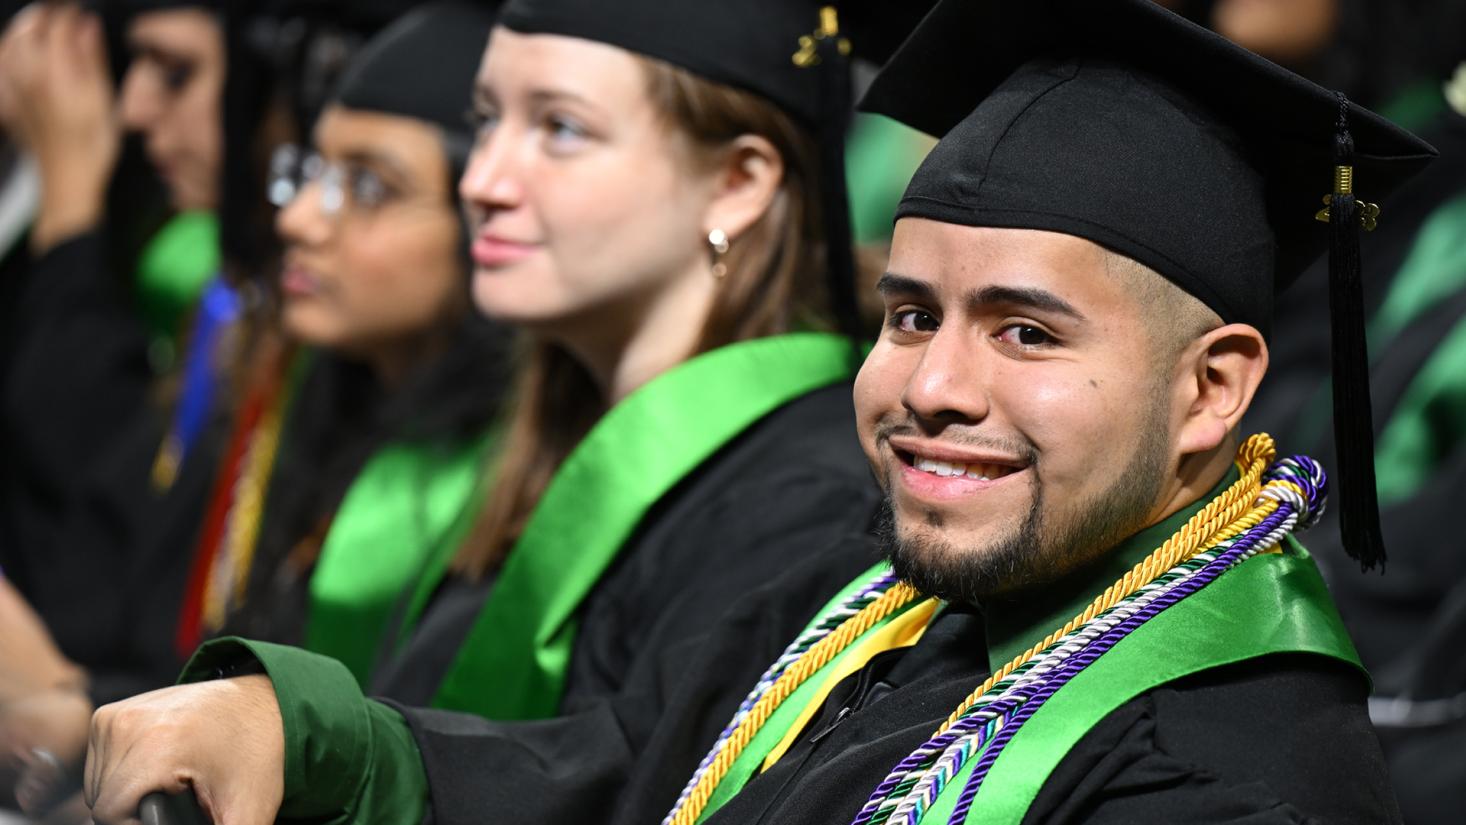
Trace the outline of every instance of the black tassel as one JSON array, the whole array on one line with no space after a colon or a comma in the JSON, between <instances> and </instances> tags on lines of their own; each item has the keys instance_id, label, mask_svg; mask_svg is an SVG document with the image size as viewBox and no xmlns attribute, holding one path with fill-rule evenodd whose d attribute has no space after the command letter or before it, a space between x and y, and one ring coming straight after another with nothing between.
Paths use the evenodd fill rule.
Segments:
<instances>
[{"instance_id":1,"label":"black tassel","mask_svg":"<svg viewBox=\"0 0 1466 825\"><path fill-rule=\"evenodd\" d=\"M815 59L807 64L820 73L823 103L818 136L821 159L821 211L825 237L828 286L832 312L839 329L852 343L852 367L857 368L862 360L867 334L861 322L856 289L855 263L846 176L845 142L853 109L851 73L848 55L850 43L839 35L832 7L822 10L821 31L807 44L815 49Z\"/></svg>"},{"instance_id":2,"label":"black tassel","mask_svg":"<svg viewBox=\"0 0 1466 825\"><path fill-rule=\"evenodd\" d=\"M1341 93L1339 121L1337 125L1335 189L1329 200L1328 216L1330 240L1329 260L1334 430L1338 466L1334 483L1339 495L1340 527L1346 552L1367 570L1379 565L1383 570L1386 554L1379 521L1375 473L1373 429L1362 288L1362 269L1360 253L1361 210L1373 206L1361 204L1353 193L1353 142L1347 126L1347 101Z\"/></svg>"}]
</instances>

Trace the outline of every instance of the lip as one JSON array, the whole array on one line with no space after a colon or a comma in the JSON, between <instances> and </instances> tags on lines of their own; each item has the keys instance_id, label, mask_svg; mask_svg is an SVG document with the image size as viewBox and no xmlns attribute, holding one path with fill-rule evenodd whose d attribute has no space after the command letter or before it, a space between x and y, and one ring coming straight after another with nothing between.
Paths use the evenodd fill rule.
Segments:
<instances>
[{"instance_id":1,"label":"lip","mask_svg":"<svg viewBox=\"0 0 1466 825\"><path fill-rule=\"evenodd\" d=\"M298 265L288 264L281 270L280 283L282 293L287 297L302 297L315 295L321 290L321 281L304 268Z\"/></svg>"},{"instance_id":2,"label":"lip","mask_svg":"<svg viewBox=\"0 0 1466 825\"><path fill-rule=\"evenodd\" d=\"M538 244L521 242L487 234L481 234L475 238L471 248L471 257L478 266L489 268L503 267L517 262L533 254L539 248Z\"/></svg>"},{"instance_id":3,"label":"lip","mask_svg":"<svg viewBox=\"0 0 1466 825\"><path fill-rule=\"evenodd\" d=\"M1015 457L997 452L977 449L968 449L917 437L902 435L892 435L886 440L894 451L911 455L918 455L940 461L951 463L974 464L994 464L1012 467L1019 470L1026 469L1028 463Z\"/></svg>"},{"instance_id":4,"label":"lip","mask_svg":"<svg viewBox=\"0 0 1466 825\"><path fill-rule=\"evenodd\" d=\"M886 441L901 469L895 480L901 491L919 500L931 502L948 502L986 493L1009 484L1023 476L1029 468L1024 462L1012 457L989 451L967 449L913 437L900 435L891 437ZM990 464L1012 467L1015 471L994 479L973 479L965 476L945 477L918 469L912 462L912 457L917 455L934 460L954 464Z\"/></svg>"}]
</instances>

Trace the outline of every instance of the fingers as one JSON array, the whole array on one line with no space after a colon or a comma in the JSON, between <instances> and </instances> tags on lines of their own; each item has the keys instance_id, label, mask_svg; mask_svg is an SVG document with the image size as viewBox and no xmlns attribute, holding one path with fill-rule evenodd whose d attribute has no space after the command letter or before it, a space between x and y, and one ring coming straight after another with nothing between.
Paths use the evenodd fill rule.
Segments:
<instances>
[{"instance_id":1,"label":"fingers","mask_svg":"<svg viewBox=\"0 0 1466 825\"><path fill-rule=\"evenodd\" d=\"M168 746L149 746L149 735L156 732L155 719L146 713L139 713L125 702L102 707L93 715L87 762L84 796L96 822L108 825L137 822L138 806L143 796L154 791L177 793L186 787L170 767L172 756Z\"/></svg>"},{"instance_id":2,"label":"fingers","mask_svg":"<svg viewBox=\"0 0 1466 825\"><path fill-rule=\"evenodd\" d=\"M268 677L256 675L163 689L101 708L93 715L83 791L96 822L107 825L136 822L141 798L157 790L174 796L192 788L202 807L218 825L271 825L283 798L284 746L278 707Z\"/></svg>"},{"instance_id":3,"label":"fingers","mask_svg":"<svg viewBox=\"0 0 1466 825\"><path fill-rule=\"evenodd\" d=\"M23 769L15 786L14 795L23 812L30 816L37 818L47 814L79 791L79 764L68 766L54 753L44 747L33 747L21 755Z\"/></svg>"}]
</instances>

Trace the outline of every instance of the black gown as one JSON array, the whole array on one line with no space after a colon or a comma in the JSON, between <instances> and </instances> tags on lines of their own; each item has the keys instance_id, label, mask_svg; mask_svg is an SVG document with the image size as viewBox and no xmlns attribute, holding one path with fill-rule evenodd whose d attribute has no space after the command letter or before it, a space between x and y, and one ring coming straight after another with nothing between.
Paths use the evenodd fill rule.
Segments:
<instances>
[{"instance_id":1,"label":"black gown","mask_svg":"<svg viewBox=\"0 0 1466 825\"><path fill-rule=\"evenodd\" d=\"M1356 672L1327 659L1279 655L1213 670L1158 688L1122 706L1095 726L1055 768L1024 822L1399 822L1399 816L1364 702L1367 688ZM511 812L518 823L605 822L627 825L660 821L748 689L808 621L812 610L877 557L869 537L853 537L826 549L738 603L713 629L658 651L655 665L639 669L617 696L568 717L536 723L493 723L448 713L403 709L423 759L431 794L433 823L480 822L486 811ZM983 616L972 608L945 611L915 648L878 654L866 667L839 683L791 751L709 819L709 823L847 823L869 793L988 674Z\"/></svg>"},{"instance_id":2,"label":"black gown","mask_svg":"<svg viewBox=\"0 0 1466 825\"><path fill-rule=\"evenodd\" d=\"M154 376L147 360L147 336L130 299L108 265L104 234L99 231L71 237L28 265L15 289L16 305L9 307L0 431L6 461L0 463L0 565L41 616L65 654L88 670L93 701L103 703L169 684L183 661L171 643L187 565L186 546L195 531L216 458L213 440L206 435L188 455L167 494L154 491L150 470L166 426L165 411L148 398Z\"/></svg>"}]
</instances>

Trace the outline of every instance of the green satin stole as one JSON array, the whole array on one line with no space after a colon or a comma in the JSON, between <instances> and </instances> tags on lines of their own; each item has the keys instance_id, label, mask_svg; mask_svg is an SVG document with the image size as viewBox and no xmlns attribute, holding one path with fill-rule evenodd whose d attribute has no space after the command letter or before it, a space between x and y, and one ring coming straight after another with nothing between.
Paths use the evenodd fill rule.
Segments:
<instances>
[{"instance_id":1,"label":"green satin stole","mask_svg":"<svg viewBox=\"0 0 1466 825\"><path fill-rule=\"evenodd\" d=\"M394 607L432 552L448 540L449 533L467 511L476 511L474 493L482 469L486 435L462 445L395 443L376 451L353 481L332 520L310 583L310 604L304 647L340 660L365 688L368 682Z\"/></svg>"},{"instance_id":2,"label":"green satin stole","mask_svg":"<svg viewBox=\"0 0 1466 825\"><path fill-rule=\"evenodd\" d=\"M774 410L808 393L850 378L854 354L847 338L824 333L798 333L741 342L700 355L660 375L631 394L604 415L558 469L512 550L434 699L433 706L468 711L493 719L547 718L557 714L566 671L577 632L580 606L650 509L675 486L727 444ZM418 585L406 616L410 627L443 577L447 556L436 559Z\"/></svg>"}]
</instances>

